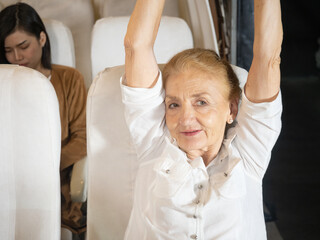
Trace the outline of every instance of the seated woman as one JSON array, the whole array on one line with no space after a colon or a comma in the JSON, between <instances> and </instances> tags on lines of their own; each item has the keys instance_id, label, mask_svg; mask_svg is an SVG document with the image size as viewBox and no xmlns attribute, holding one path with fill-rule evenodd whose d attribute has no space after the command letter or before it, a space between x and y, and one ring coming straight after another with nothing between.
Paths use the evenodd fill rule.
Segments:
<instances>
[{"instance_id":1,"label":"seated woman","mask_svg":"<svg viewBox=\"0 0 320 240\"><path fill-rule=\"evenodd\" d=\"M86 227L85 217L81 209L83 203L76 203L71 201L70 192L70 173L74 164L86 156L86 97L87 93L82 75L75 69L69 67L51 64L50 42L44 24L35 10L30 6L24 3L18 3L5 8L0 13L0 64L16 64L34 69L46 76L51 82L56 92L59 103L62 136L61 134L61 160L60 165L61 187L61 197L62 227L66 227L75 233L79 233L85 231Z\"/></svg>"},{"instance_id":2,"label":"seated woman","mask_svg":"<svg viewBox=\"0 0 320 240\"><path fill-rule=\"evenodd\" d=\"M161 74L154 56L153 48L161 18L164 0L137 0L136 5L131 17L124 42L126 51L125 72L121 86L127 124L140 162L135 184L133 206L126 232L125 239L214 239L251 240L266 239L262 197L262 180L270 159L271 151L280 133L282 107L280 89L280 55L282 40L282 30L280 0L254 0L255 23L254 56L244 91L239 88L239 82L230 65L219 58L214 51L201 49L190 49L177 54L165 66ZM237 108L242 96L240 108Z\"/></svg>"}]
</instances>

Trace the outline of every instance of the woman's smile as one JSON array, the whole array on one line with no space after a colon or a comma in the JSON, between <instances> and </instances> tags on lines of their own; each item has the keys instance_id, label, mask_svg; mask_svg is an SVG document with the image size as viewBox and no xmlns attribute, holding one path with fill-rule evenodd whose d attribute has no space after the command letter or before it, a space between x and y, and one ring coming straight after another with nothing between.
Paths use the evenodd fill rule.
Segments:
<instances>
[{"instance_id":1,"label":"woman's smile","mask_svg":"<svg viewBox=\"0 0 320 240\"><path fill-rule=\"evenodd\" d=\"M200 133L202 130L188 130L186 131L182 131L181 134L187 137L191 137L196 135Z\"/></svg>"}]
</instances>

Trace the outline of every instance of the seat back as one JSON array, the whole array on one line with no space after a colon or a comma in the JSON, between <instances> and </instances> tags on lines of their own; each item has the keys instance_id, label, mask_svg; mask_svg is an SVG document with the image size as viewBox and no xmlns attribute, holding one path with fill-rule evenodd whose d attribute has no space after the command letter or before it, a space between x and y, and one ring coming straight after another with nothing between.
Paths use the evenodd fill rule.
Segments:
<instances>
[{"instance_id":1,"label":"seat back","mask_svg":"<svg viewBox=\"0 0 320 240\"><path fill-rule=\"evenodd\" d=\"M107 17L99 20L95 23L92 34L91 52L92 72L92 76L93 78L101 71L106 68L121 65L123 65L125 61L125 54L123 42L129 19L129 17ZM183 19L175 17L162 17L156 42L154 48L156 58L158 63L165 63L178 52L193 47L193 43L191 31L186 23Z\"/></svg>"},{"instance_id":2,"label":"seat back","mask_svg":"<svg viewBox=\"0 0 320 240\"><path fill-rule=\"evenodd\" d=\"M124 66L119 66L108 68L98 74L94 80L89 90L87 104L87 142L89 169L88 206L87 233L88 240L112 239L113 240L123 239L126 227L130 217L133 195L133 189L138 165L137 156L134 149L124 117L124 107L121 99L120 82L120 78L124 73ZM241 86L243 86L247 77L246 70L236 67L234 67L236 73L241 80Z\"/></svg>"},{"instance_id":3,"label":"seat back","mask_svg":"<svg viewBox=\"0 0 320 240\"><path fill-rule=\"evenodd\" d=\"M132 190L134 182L137 165L136 160L136 155L132 145L128 130L124 118L124 110L121 99L119 80L124 71L124 66L106 69L95 78L89 90L87 104L87 135L88 167L88 201L87 234L88 240L95 240L110 239L117 240L123 239L125 230L129 219L131 209L132 197Z\"/></svg>"},{"instance_id":4,"label":"seat back","mask_svg":"<svg viewBox=\"0 0 320 240\"><path fill-rule=\"evenodd\" d=\"M209 3L209 0L179 0L179 4L181 15L187 22L192 30L194 42L194 46L199 48L203 48L215 50L219 54L218 42L217 39L214 25L211 11Z\"/></svg>"},{"instance_id":5,"label":"seat back","mask_svg":"<svg viewBox=\"0 0 320 240\"><path fill-rule=\"evenodd\" d=\"M60 179L59 175L61 136L58 100L54 90L48 79L38 72L32 69L14 65L0 65L0 126L0 181L0 239L15 240L25 239L40 240L44 239L53 240L60 240Z\"/></svg>"},{"instance_id":6,"label":"seat back","mask_svg":"<svg viewBox=\"0 0 320 240\"><path fill-rule=\"evenodd\" d=\"M51 49L51 53L52 63L55 64L63 65L75 68L75 54L73 38L70 29L65 25L61 22L56 20L50 19L44 19L43 21L45 25L50 41Z\"/></svg>"}]
</instances>

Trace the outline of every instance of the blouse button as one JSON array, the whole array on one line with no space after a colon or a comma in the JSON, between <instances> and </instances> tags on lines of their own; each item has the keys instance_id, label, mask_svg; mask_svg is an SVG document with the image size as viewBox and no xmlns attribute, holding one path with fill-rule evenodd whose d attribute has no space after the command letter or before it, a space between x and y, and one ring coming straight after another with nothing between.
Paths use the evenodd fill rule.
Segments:
<instances>
[{"instance_id":1,"label":"blouse button","mask_svg":"<svg viewBox=\"0 0 320 240\"><path fill-rule=\"evenodd\" d=\"M168 174L170 173L170 169L168 169L165 171L167 175Z\"/></svg>"},{"instance_id":2,"label":"blouse button","mask_svg":"<svg viewBox=\"0 0 320 240\"><path fill-rule=\"evenodd\" d=\"M193 218L196 219L198 217L195 215L193 215Z\"/></svg>"},{"instance_id":3,"label":"blouse button","mask_svg":"<svg viewBox=\"0 0 320 240\"><path fill-rule=\"evenodd\" d=\"M198 236L195 234L194 234L189 237L192 239L198 239Z\"/></svg>"},{"instance_id":4,"label":"blouse button","mask_svg":"<svg viewBox=\"0 0 320 240\"><path fill-rule=\"evenodd\" d=\"M198 187L198 189L202 189L203 187L203 185L199 184Z\"/></svg>"}]
</instances>

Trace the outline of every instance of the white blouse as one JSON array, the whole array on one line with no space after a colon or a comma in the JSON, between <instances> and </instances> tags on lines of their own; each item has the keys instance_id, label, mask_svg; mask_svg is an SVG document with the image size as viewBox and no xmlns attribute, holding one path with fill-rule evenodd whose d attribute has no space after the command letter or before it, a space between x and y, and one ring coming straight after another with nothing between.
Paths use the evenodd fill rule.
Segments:
<instances>
[{"instance_id":1,"label":"white blouse","mask_svg":"<svg viewBox=\"0 0 320 240\"><path fill-rule=\"evenodd\" d=\"M137 239L142 240L164 239L169 240L193 239L254 240L266 239L266 234L263 209L262 192L262 180L270 159L271 151L279 135L281 127L281 115L282 111L281 94L271 103L252 103L242 93L242 101L236 123L228 130L220 151L216 158L206 167L201 157L190 161L184 152L180 150L170 135L165 123L164 91L162 87L162 77L160 72L159 79L154 87L150 89L131 88L121 84L123 102L125 106L125 113L127 124L133 140L140 163L135 183L133 208L124 239L133 240Z\"/></svg>"}]
</instances>

